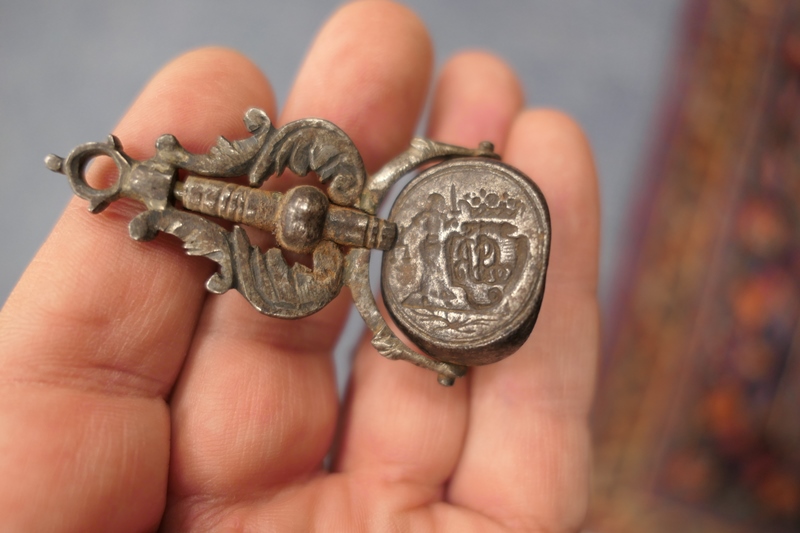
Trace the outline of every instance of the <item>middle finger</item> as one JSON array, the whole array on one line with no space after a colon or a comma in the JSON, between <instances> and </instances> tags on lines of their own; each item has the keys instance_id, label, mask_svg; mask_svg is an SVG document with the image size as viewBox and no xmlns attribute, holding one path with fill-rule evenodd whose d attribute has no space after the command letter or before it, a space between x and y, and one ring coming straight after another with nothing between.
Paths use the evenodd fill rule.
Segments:
<instances>
[{"instance_id":1,"label":"middle finger","mask_svg":"<svg viewBox=\"0 0 800 533\"><path fill-rule=\"evenodd\" d=\"M241 500L247 494L270 492L318 471L334 434L338 405L331 353L351 299L342 295L317 314L297 321L285 321L259 315L237 294L210 299L199 326L197 336L173 399L173 466L170 489L174 503ZM374 169L408 144L424 101L432 59L429 39L423 25L409 11L387 2L361 2L343 7L319 33L299 74L280 122L311 116L329 119L348 133L360 151L369 171Z\"/></svg>"}]
</instances>

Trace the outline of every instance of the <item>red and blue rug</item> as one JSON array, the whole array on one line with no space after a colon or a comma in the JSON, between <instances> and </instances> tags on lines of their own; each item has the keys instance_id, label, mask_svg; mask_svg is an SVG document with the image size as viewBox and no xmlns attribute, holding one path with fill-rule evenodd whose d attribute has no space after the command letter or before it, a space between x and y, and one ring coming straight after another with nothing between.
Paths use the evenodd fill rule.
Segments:
<instances>
[{"instance_id":1,"label":"red and blue rug","mask_svg":"<svg viewBox=\"0 0 800 533\"><path fill-rule=\"evenodd\" d=\"M620 280L620 298L610 322L595 418L596 464L593 501L587 530L598 533L729 533L738 532L783 533L800 532L800 0L690 0L685 15L685 37L672 70L672 89L662 122L664 128L649 166L648 189L630 226L642 228L631 240L630 258Z\"/></svg>"}]
</instances>

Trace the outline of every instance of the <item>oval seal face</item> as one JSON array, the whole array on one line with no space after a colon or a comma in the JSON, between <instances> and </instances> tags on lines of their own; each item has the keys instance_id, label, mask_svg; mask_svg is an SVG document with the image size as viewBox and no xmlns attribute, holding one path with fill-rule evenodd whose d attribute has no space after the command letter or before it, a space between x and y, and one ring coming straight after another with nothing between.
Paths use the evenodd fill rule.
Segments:
<instances>
[{"instance_id":1,"label":"oval seal face","mask_svg":"<svg viewBox=\"0 0 800 533\"><path fill-rule=\"evenodd\" d=\"M384 253L382 267L382 291L389 313L408 337L430 356L441 361L463 365L480 365L495 362L515 352L528 337L536 320L543 296L550 241L550 225L547 205L538 187L521 172L496 160L471 158L454 160L433 166L412 180L402 191L391 210L390 219L398 228L397 242L392 249Z\"/></svg>"}]
</instances>

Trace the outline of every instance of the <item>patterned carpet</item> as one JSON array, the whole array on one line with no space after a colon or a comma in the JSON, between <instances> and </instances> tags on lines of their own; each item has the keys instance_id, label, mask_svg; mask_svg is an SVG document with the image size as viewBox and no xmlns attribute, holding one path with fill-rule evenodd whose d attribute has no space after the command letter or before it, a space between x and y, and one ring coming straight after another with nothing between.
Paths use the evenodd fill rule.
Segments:
<instances>
[{"instance_id":1,"label":"patterned carpet","mask_svg":"<svg viewBox=\"0 0 800 533\"><path fill-rule=\"evenodd\" d=\"M800 0L693 0L686 5L684 41L672 69L671 92L662 121L663 133L653 151L646 194L631 225L640 228L633 242L607 341L595 420L596 460L593 502L587 529L595 533L724 532L788 533L800 531L800 126Z\"/></svg>"}]
</instances>

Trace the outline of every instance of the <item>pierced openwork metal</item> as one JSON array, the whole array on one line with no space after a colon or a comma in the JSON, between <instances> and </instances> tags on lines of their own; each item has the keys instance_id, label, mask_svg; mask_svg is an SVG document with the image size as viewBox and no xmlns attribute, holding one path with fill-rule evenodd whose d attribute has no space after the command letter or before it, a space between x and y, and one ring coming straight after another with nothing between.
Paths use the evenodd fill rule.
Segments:
<instances>
[{"instance_id":1,"label":"pierced openwork metal","mask_svg":"<svg viewBox=\"0 0 800 533\"><path fill-rule=\"evenodd\" d=\"M252 136L234 142L221 137L207 154L189 154L171 134L161 136L156 142L156 154L145 162L131 159L113 135L105 142L80 144L65 159L51 154L44 160L49 169L66 175L75 194L89 202L89 211L97 214L118 198L134 199L146 208L129 223L130 237L145 242L161 231L182 239L187 254L207 257L218 264L218 270L206 282L208 291L219 294L235 288L261 313L280 318L300 318L320 310L348 284L358 310L373 333L372 345L386 358L405 360L438 373L438 382L449 386L471 366L492 363L512 353L528 338L536 319L543 295L550 240L550 225L546 203L539 189L519 171L498 161L491 143L482 143L474 150L415 137L407 150L370 177L350 137L332 123L319 119L303 119L276 129L262 110L250 108L243 119ZM425 355L400 342L379 311L369 284L370 249L383 249L382 290L391 317ZM314 172L327 186L326 191L309 185L299 185L283 193L259 188L269 176L282 174L286 168L301 176ZM106 155L117 165L118 179L106 188L93 188L83 173L91 159ZM377 208L392 185L418 167L442 160L412 179L394 203L389 221L376 216ZM241 224L272 232L278 245L264 251L250 242ZM313 268L287 263L281 250L312 255ZM231 231L201 215L207 215L235 223ZM218 179L247 176L248 186Z\"/></svg>"}]
</instances>

